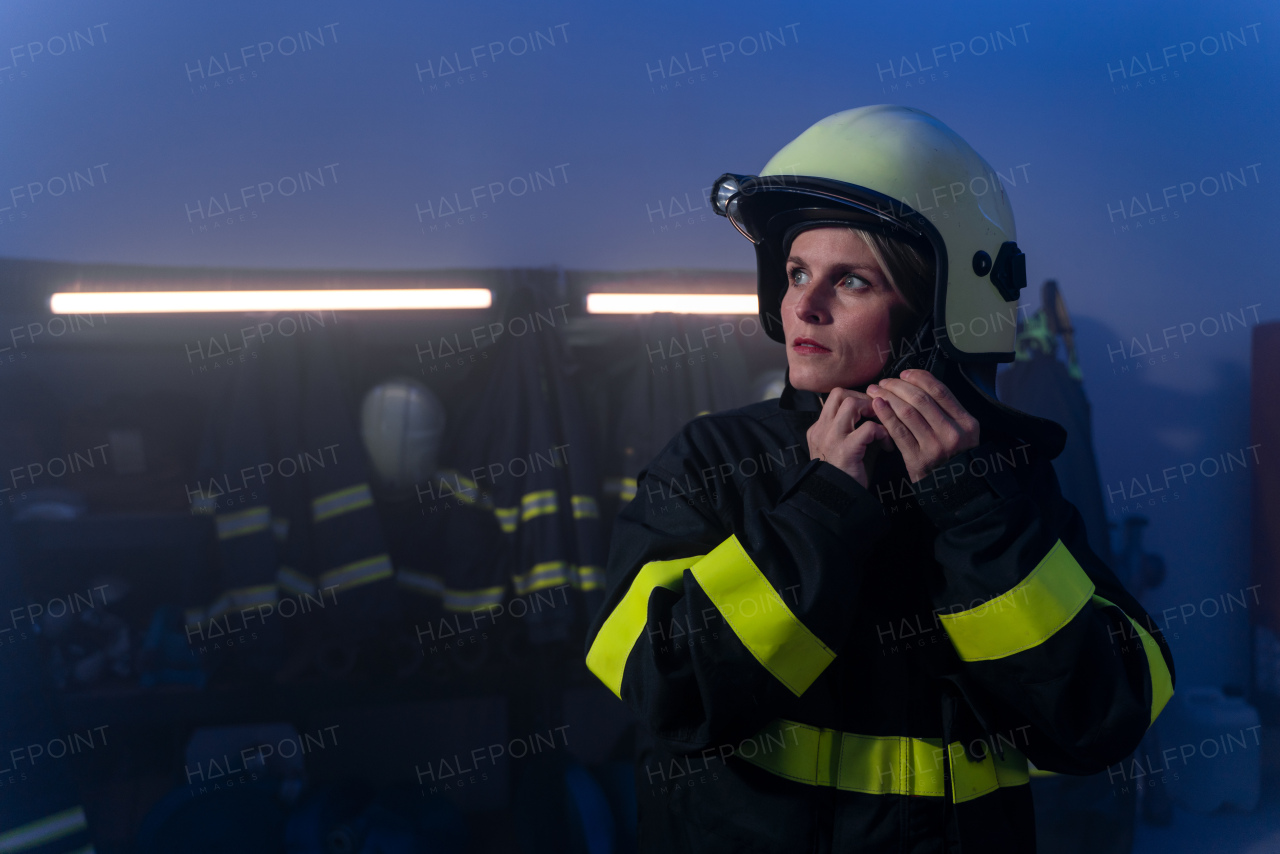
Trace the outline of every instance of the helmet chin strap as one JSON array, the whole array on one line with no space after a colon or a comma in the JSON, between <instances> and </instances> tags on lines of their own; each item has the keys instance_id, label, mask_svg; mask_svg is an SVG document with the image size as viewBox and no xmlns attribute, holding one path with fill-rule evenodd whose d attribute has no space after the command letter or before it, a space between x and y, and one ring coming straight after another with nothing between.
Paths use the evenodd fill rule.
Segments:
<instances>
[{"instance_id":1,"label":"helmet chin strap","mask_svg":"<svg viewBox=\"0 0 1280 854\"><path fill-rule=\"evenodd\" d=\"M876 378L867 384L878 383L888 378L897 377L906 369L926 370L946 385L959 402L985 426L1007 434L1034 437L1046 442L1054 457L1061 449L1061 428L1051 422L1013 410L999 402L995 395L995 364L964 364L947 358L933 336L933 314L923 316L910 334L902 338L902 345L896 356L887 360ZM820 394L819 398L824 406L829 394ZM865 385L858 390L865 391Z\"/></svg>"}]
</instances>

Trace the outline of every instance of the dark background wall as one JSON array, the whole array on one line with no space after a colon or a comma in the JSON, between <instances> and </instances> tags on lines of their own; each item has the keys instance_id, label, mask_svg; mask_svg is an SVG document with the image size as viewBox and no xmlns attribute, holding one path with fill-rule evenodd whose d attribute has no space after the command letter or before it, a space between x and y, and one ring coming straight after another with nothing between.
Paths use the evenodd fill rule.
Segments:
<instances>
[{"instance_id":1,"label":"dark background wall","mask_svg":"<svg viewBox=\"0 0 1280 854\"><path fill-rule=\"evenodd\" d=\"M967 137L1007 181L1032 282L1057 277L1078 320L1081 361L1094 410L1101 475L1118 515L1137 478L1246 447L1248 329L1277 315L1271 269L1275 234L1271 169L1277 145L1275 7L1265 3L1094 3L1048 6L1002 3L851 7L840 4L501 4L199 4L66 2L5 4L0 81L1 254L12 257L141 264L381 269L558 265L573 269L697 268L749 269L752 254L737 233L705 209L704 189L723 170L751 172L808 124L834 111L868 103L901 102L932 112ZM1248 476L1238 468L1225 476L1192 478L1148 507L1151 540L1169 557L1169 580L1152 603L1157 609L1236 591L1246 583ZM1190 624L1175 642L1182 677L1194 682L1245 681L1246 630L1242 616Z\"/></svg>"}]
</instances>

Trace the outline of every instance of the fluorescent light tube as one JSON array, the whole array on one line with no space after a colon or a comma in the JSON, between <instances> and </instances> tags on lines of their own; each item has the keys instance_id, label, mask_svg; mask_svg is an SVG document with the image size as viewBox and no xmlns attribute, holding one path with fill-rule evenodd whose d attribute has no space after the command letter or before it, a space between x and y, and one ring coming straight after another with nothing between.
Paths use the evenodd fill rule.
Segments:
<instances>
[{"instance_id":1,"label":"fluorescent light tube","mask_svg":"<svg viewBox=\"0 0 1280 854\"><path fill-rule=\"evenodd\" d=\"M60 292L52 295L50 304L53 314L164 313L350 310L390 310L488 308L492 303L492 292L484 288L460 288L400 289L191 291L95 292Z\"/></svg>"},{"instance_id":2,"label":"fluorescent light tube","mask_svg":"<svg viewBox=\"0 0 1280 854\"><path fill-rule=\"evenodd\" d=\"M748 294L646 293L592 293L587 295L587 312L593 314L643 314L661 312L700 314L757 314L759 309L757 296Z\"/></svg>"}]
</instances>

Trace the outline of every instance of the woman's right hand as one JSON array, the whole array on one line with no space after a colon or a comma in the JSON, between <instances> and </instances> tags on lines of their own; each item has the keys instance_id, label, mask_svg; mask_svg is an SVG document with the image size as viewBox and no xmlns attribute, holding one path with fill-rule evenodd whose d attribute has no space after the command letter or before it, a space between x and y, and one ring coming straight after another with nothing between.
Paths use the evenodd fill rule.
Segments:
<instances>
[{"instance_id":1,"label":"woman's right hand","mask_svg":"<svg viewBox=\"0 0 1280 854\"><path fill-rule=\"evenodd\" d=\"M850 475L864 488L868 488L869 480L866 457L869 448L877 442L886 448L892 444L892 439L883 425L873 420L867 420L855 429L854 425L862 418L874 419L872 399L864 393L842 388L835 388L828 395L818 419L808 430L806 435L811 459L823 460Z\"/></svg>"}]
</instances>

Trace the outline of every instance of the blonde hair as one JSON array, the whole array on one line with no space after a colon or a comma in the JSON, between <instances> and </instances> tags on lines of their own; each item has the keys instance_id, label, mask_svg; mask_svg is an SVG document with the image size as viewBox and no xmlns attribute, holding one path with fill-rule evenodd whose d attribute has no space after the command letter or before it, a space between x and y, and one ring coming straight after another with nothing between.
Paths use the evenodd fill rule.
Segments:
<instances>
[{"instance_id":1,"label":"blonde hair","mask_svg":"<svg viewBox=\"0 0 1280 854\"><path fill-rule=\"evenodd\" d=\"M914 244L879 233L850 227L850 231L854 232L864 243L885 275L891 287L903 300L915 316L922 316L932 309L935 286L936 268L931 252Z\"/></svg>"}]
</instances>

